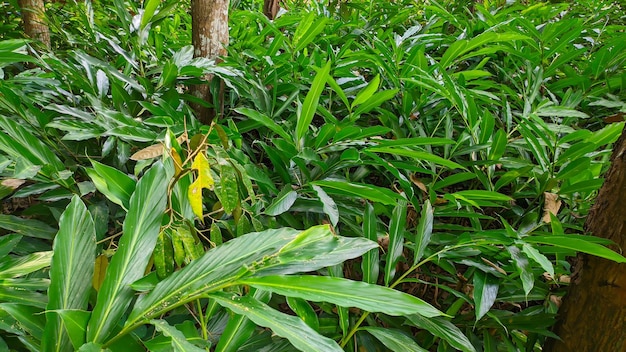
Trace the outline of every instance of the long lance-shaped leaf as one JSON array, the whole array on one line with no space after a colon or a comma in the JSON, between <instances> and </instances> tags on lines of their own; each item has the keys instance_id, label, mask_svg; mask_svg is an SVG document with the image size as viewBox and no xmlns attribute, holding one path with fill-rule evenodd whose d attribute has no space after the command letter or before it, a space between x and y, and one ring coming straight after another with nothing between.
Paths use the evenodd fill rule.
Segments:
<instances>
[{"instance_id":1,"label":"long lance-shaped leaf","mask_svg":"<svg viewBox=\"0 0 626 352\"><path fill-rule=\"evenodd\" d=\"M239 280L238 283L249 285L256 288L269 291L286 296L302 298L306 300L317 302L329 302L344 307L356 307L371 312L379 312L395 316L418 314L427 317L440 316L444 314L426 302L414 296L387 287L335 277L304 275L291 275L289 276L276 276L254 277Z\"/></svg>"},{"instance_id":2,"label":"long lance-shaped leaf","mask_svg":"<svg viewBox=\"0 0 626 352\"><path fill-rule=\"evenodd\" d=\"M429 200L426 200L423 206L420 219L418 226L416 230L415 240L414 257L414 266L424 256L424 252L430 241L432 233L433 223L433 216L434 212Z\"/></svg>"},{"instance_id":3,"label":"long lance-shaped leaf","mask_svg":"<svg viewBox=\"0 0 626 352\"><path fill-rule=\"evenodd\" d=\"M392 217L390 222L389 235L389 243L385 267L384 280L387 286L390 284L396 272L396 265L401 256L404 242L404 235L406 226L407 206L406 201L399 201L392 213Z\"/></svg>"},{"instance_id":4,"label":"long lance-shaped leaf","mask_svg":"<svg viewBox=\"0 0 626 352\"><path fill-rule=\"evenodd\" d=\"M192 261L189 265L157 284L153 291L138 300L126 323L125 329L130 329L145 320L158 315L210 292L232 285L244 276L283 275L300 272L307 272L338 264L348 259L355 258L376 246L375 242L357 238L345 238L332 235L329 226L316 226L304 231L298 231L290 229L267 230L259 233L252 233L239 237L209 251L199 259Z\"/></svg>"},{"instance_id":5,"label":"long lance-shaped leaf","mask_svg":"<svg viewBox=\"0 0 626 352\"><path fill-rule=\"evenodd\" d=\"M157 284L153 290L145 296L139 298L128 318L126 326L131 326L146 319L157 316L177 305L185 303L188 299L193 298L202 293L221 288L236 278L242 268L275 253L282 247L296 237L299 231L287 228L273 229L257 233L250 233L234 239L208 251L204 255Z\"/></svg>"},{"instance_id":6,"label":"long lance-shaped leaf","mask_svg":"<svg viewBox=\"0 0 626 352\"><path fill-rule=\"evenodd\" d=\"M280 312L251 297L245 296L244 297L234 296L224 293L214 293L209 296L214 299L221 305L238 314L244 315L258 325L270 328L274 334L286 338L298 349L302 351L318 352L320 351L331 352L335 351L339 352L343 351L339 345L334 341L326 337L319 334L298 317L291 316Z\"/></svg>"},{"instance_id":7,"label":"long lance-shaped leaf","mask_svg":"<svg viewBox=\"0 0 626 352\"><path fill-rule=\"evenodd\" d=\"M215 352L235 352L251 337L257 325L244 315L237 314L230 317L224 330L220 337L218 344L215 348ZM267 304L271 297L271 293L266 291L251 289L255 291L253 294L253 298L263 303Z\"/></svg>"},{"instance_id":8,"label":"long lance-shaped leaf","mask_svg":"<svg viewBox=\"0 0 626 352\"><path fill-rule=\"evenodd\" d=\"M167 188L174 171L170 162L167 166L158 162L148 170L138 183L136 189L131 198L129 210L123 225L123 234L120 239L118 250L112 258L107 270L87 331L87 342L103 342L116 325L134 297L134 292L129 285L142 277L156 243L163 214L166 206Z\"/></svg>"},{"instance_id":9,"label":"long lance-shaped leaf","mask_svg":"<svg viewBox=\"0 0 626 352\"><path fill-rule=\"evenodd\" d=\"M314 79L310 89L304 101L301 112L298 117L296 129L296 145L301 146L301 140L309 129L311 122L318 107L320 96L323 90L329 74L331 66L331 62L329 60L324 67L320 69Z\"/></svg>"},{"instance_id":10,"label":"long lance-shaped leaf","mask_svg":"<svg viewBox=\"0 0 626 352\"><path fill-rule=\"evenodd\" d=\"M72 350L70 340L66 330L67 329L61 317L57 314L56 310L85 310L88 303L94 269L96 250L96 237L94 223L86 207L78 196L74 196L60 218L59 231L54 241L50 273L51 282L48 291L48 301L46 317L47 321L42 341L42 350L47 351L61 351Z\"/></svg>"},{"instance_id":11,"label":"long lance-shaped leaf","mask_svg":"<svg viewBox=\"0 0 626 352\"><path fill-rule=\"evenodd\" d=\"M372 284L376 283L378 279L380 269L379 260L379 248L373 248L364 255L363 255L361 268L362 266L363 277L362 281ZM366 206L363 222L363 233L365 237L372 241L377 242L377 230L376 217L373 206L368 202Z\"/></svg>"}]
</instances>

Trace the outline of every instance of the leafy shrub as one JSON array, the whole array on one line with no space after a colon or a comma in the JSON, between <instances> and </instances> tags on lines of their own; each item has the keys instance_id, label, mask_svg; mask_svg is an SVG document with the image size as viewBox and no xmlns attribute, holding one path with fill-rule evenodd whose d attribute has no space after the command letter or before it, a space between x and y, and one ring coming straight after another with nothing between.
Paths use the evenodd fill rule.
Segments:
<instances>
[{"instance_id":1,"label":"leafy shrub","mask_svg":"<svg viewBox=\"0 0 626 352\"><path fill-rule=\"evenodd\" d=\"M229 54L220 65L193 57L189 39L190 20L183 3L147 1L144 8L119 0L109 3L52 5L50 20L56 51L27 56L24 41L0 41L4 77L0 84L0 195L27 201L0 218L0 227L8 232L0 238L1 313L5 344L13 349L76 349L191 350L213 348L218 351L239 350L461 350L537 349L548 335L570 268L566 258L579 251L619 261L626 259L604 247L609 242L585 235L581 225L606 171L610 147L623 129L623 122L605 124L601 118L624 112L624 33L619 18L607 26L600 18L614 10L609 6L590 18L580 6L538 3L530 6L485 4L443 6L435 2L359 2L289 6L289 11L272 22L246 4L233 5ZM222 115L210 126L199 125L187 104L195 99L185 91L207 73L215 74L226 85Z\"/></svg>"}]
</instances>

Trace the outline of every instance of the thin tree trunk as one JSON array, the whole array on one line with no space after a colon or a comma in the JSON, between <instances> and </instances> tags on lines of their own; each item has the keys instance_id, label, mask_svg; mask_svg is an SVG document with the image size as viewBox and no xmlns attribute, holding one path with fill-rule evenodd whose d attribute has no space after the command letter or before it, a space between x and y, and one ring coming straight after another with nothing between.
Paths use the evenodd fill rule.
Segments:
<instances>
[{"instance_id":1,"label":"thin tree trunk","mask_svg":"<svg viewBox=\"0 0 626 352\"><path fill-rule=\"evenodd\" d=\"M552 340L548 341L544 349L545 352L626 351L626 264L620 264L597 257L585 255L580 257L576 266L579 271L573 279L567 295L559 312L559 321L555 329L556 334L561 337L562 341ZM611 159L612 165L607 173L605 182L587 219L586 229L595 235L612 240L617 244L616 250L626 248L626 131L621 136L615 145Z\"/></svg>"},{"instance_id":2,"label":"thin tree trunk","mask_svg":"<svg viewBox=\"0 0 626 352\"><path fill-rule=\"evenodd\" d=\"M21 9L22 19L24 26L24 32L28 37L39 41L44 44L48 48L50 48L50 34L49 29L44 20L45 16L45 6L43 0L18 0L18 3Z\"/></svg>"},{"instance_id":3,"label":"thin tree trunk","mask_svg":"<svg viewBox=\"0 0 626 352\"><path fill-rule=\"evenodd\" d=\"M275 19L280 7L279 0L264 0L263 11L264 14L270 19Z\"/></svg>"},{"instance_id":4,"label":"thin tree trunk","mask_svg":"<svg viewBox=\"0 0 626 352\"><path fill-rule=\"evenodd\" d=\"M194 57L205 57L211 59L216 59L220 56L226 55L226 47L229 41L228 13L229 5L229 0L191 0L192 26L192 41L194 48ZM205 84L192 86L191 91L194 96L212 104L213 98L209 88L212 75L208 75L204 77L208 82ZM206 124L210 124L215 115L215 108L211 109L199 104L191 104L199 121Z\"/></svg>"}]
</instances>

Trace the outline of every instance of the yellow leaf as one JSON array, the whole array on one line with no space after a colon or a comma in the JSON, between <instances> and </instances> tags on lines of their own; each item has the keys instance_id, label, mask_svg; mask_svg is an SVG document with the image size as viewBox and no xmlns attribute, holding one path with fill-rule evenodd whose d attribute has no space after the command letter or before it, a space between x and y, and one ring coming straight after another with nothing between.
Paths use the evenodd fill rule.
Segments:
<instances>
[{"instance_id":1,"label":"yellow leaf","mask_svg":"<svg viewBox=\"0 0 626 352\"><path fill-rule=\"evenodd\" d=\"M210 167L206 156L202 153L198 153L193 162L191 168L197 170L196 180L191 184L188 190L188 195L191 206L194 213L203 222L202 199L202 188L212 189L215 184L210 172Z\"/></svg>"},{"instance_id":2,"label":"yellow leaf","mask_svg":"<svg viewBox=\"0 0 626 352\"><path fill-rule=\"evenodd\" d=\"M175 172L175 176L179 176L182 171L182 159L174 148L171 148L170 153L171 156L174 162Z\"/></svg>"},{"instance_id":3,"label":"yellow leaf","mask_svg":"<svg viewBox=\"0 0 626 352\"><path fill-rule=\"evenodd\" d=\"M92 280L92 284L96 291L99 291L102 285L107 268L109 263L106 254L102 254L96 258L95 262L95 266L94 275Z\"/></svg>"}]
</instances>

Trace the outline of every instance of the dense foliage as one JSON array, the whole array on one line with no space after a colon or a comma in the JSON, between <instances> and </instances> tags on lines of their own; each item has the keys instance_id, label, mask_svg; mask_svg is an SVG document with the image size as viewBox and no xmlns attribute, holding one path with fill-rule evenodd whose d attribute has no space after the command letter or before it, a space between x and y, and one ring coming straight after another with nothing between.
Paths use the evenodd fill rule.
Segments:
<instances>
[{"instance_id":1,"label":"dense foliage","mask_svg":"<svg viewBox=\"0 0 626 352\"><path fill-rule=\"evenodd\" d=\"M612 144L622 131L626 109L626 35L622 8L609 2L544 3L400 1L287 1L287 9L273 22L264 17L257 1L231 1L230 54L218 63L192 56L190 14L184 1L50 2L46 13L52 36L52 51L21 38L17 5L5 4L0 45L0 230L0 347L16 350L149 351L357 351L535 351L548 336L571 270L568 259L578 251L626 262L626 258L606 248L608 242L584 233L583 224L607 167ZM198 123L189 104L198 100L186 93L191 85L202 84L209 73L217 116L210 126Z\"/></svg>"}]
</instances>

